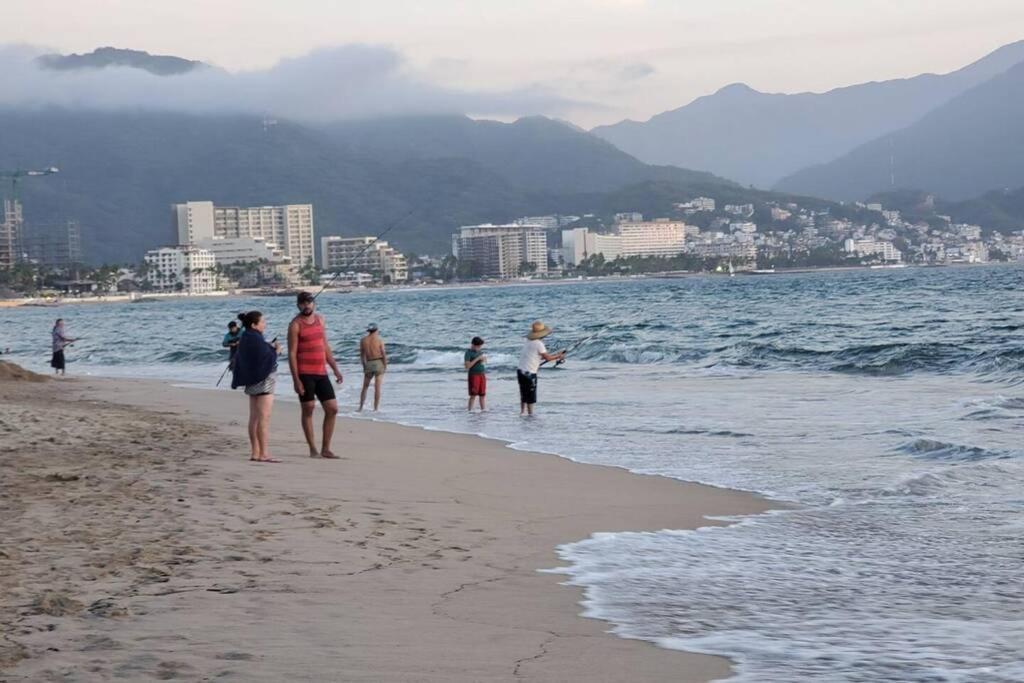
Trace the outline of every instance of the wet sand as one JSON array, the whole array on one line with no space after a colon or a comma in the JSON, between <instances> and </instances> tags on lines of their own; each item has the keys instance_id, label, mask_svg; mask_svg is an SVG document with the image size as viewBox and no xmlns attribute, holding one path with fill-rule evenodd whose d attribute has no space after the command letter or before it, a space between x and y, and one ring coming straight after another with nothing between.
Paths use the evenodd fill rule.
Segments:
<instances>
[{"instance_id":1,"label":"wet sand","mask_svg":"<svg viewBox=\"0 0 1024 683\"><path fill-rule=\"evenodd\" d=\"M564 577L536 570L559 566L555 546L601 531L676 529L709 525L704 516L763 512L769 504L750 495L511 450L498 442L355 419L339 420L335 450L344 460L309 459L298 426L298 404L277 401L271 443L282 464L248 463L245 398L238 392L185 390L150 381L74 379L42 382L0 380L0 681L112 680L347 681L705 681L729 676L729 663L721 658L678 652L608 634L609 623L579 617L581 589L560 584Z\"/></svg>"}]
</instances>

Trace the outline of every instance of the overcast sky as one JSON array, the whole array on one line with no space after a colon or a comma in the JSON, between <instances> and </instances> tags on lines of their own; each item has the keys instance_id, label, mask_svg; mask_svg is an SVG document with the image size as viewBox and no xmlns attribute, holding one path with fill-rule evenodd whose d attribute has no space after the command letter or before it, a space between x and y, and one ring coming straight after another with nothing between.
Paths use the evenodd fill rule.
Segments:
<instances>
[{"instance_id":1,"label":"overcast sky","mask_svg":"<svg viewBox=\"0 0 1024 683\"><path fill-rule=\"evenodd\" d=\"M737 81L771 92L819 91L859 82L953 70L1006 43L1024 38L1024 0L383 0L369 1L317 0L0 0L6 8L0 26L0 44L24 44L80 53L105 44L203 60L233 71L268 71L282 59L301 57L316 49L356 45L370 46L391 58L390 85L414 83L413 94L480 109L470 114L503 116L538 113L560 116L586 127L627 118L644 119Z\"/></svg>"}]
</instances>

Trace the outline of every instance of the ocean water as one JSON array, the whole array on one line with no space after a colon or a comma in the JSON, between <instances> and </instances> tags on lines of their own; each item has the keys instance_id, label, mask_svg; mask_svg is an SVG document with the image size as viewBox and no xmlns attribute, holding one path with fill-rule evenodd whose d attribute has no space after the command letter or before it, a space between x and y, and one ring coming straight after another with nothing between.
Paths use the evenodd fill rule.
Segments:
<instances>
[{"instance_id":1,"label":"ocean water","mask_svg":"<svg viewBox=\"0 0 1024 683\"><path fill-rule=\"evenodd\" d=\"M1024 681L1024 268L1013 266L593 282L534 286L479 287L325 294L320 300L336 351L349 375L339 397L346 411L357 402L356 343L366 322L379 322L392 356L380 419L507 439L515 446L637 471L753 491L796 504L796 508L693 531L599 534L560 549L566 579L585 588L585 614L607 620L616 633L669 647L729 656L743 681ZM251 298L0 310L0 347L12 347L12 359L37 370L47 369L50 324L59 315L82 340L68 353L70 374L156 377L211 390L225 363L219 344L225 325L237 311L257 307L268 314L270 335L282 336L294 309L292 300ZM542 371L538 417L520 419L513 371L523 334L536 317L554 326L550 349L588 338L566 365ZM490 413L466 415L462 351L476 333L488 340Z\"/></svg>"}]
</instances>

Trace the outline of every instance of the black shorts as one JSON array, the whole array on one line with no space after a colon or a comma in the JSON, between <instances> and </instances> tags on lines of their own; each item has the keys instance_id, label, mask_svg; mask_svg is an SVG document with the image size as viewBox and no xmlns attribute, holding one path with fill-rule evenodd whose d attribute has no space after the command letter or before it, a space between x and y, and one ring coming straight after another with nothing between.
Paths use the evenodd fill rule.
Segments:
<instances>
[{"instance_id":1,"label":"black shorts","mask_svg":"<svg viewBox=\"0 0 1024 683\"><path fill-rule=\"evenodd\" d=\"M528 373L521 370L517 370L517 377L521 401L526 404L535 404L537 401L537 395L538 375L535 373Z\"/></svg>"},{"instance_id":2,"label":"black shorts","mask_svg":"<svg viewBox=\"0 0 1024 683\"><path fill-rule=\"evenodd\" d=\"M62 370L65 368L65 361L64 350L53 352L50 366L55 369Z\"/></svg>"},{"instance_id":3,"label":"black shorts","mask_svg":"<svg viewBox=\"0 0 1024 683\"><path fill-rule=\"evenodd\" d=\"M331 382L327 375L316 375L300 374L299 378L304 388L304 392L299 399L301 403L313 401L318 399L322 403L336 398L335 391Z\"/></svg>"}]
</instances>

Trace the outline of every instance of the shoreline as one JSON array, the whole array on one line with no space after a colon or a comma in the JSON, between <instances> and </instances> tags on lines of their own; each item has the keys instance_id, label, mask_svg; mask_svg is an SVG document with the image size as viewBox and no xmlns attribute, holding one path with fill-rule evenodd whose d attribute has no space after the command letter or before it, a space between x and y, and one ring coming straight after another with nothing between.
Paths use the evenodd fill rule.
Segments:
<instances>
[{"instance_id":1,"label":"shoreline","mask_svg":"<svg viewBox=\"0 0 1024 683\"><path fill-rule=\"evenodd\" d=\"M582 588L563 585L563 576L539 571L560 566L556 547L602 532L677 529L723 524L705 516L751 515L786 506L748 494L513 449L501 441L364 419L340 418L335 442L346 460L331 462L306 458L297 422L297 404L276 403L271 439L282 465L253 465L245 461L244 399L145 380L77 379L41 384L0 382L0 403L24 405L23 420L62 399L62 409L118 434L128 413L155 432L151 438L128 438L122 453L108 444L91 456L101 463L141 448L167 472L155 476L167 497L151 491L135 510L187 508L163 545L193 547L184 557L156 562L162 590L154 595L145 582L126 589L123 575L140 571L149 577L155 567L130 563L119 578L79 583L68 575L66 589L88 614L99 600L125 615L105 618L18 613L14 636L31 656L16 662L9 673L28 677L93 664L111 672L126 667L170 667L187 678L224 669L225 680L277 680L290 674L302 679L391 680L714 680L732 671L724 658L673 651L610 634L608 623L581 615ZM34 472L4 470L4 476L31 477L26 487L47 487L47 475L75 476L76 459L32 459ZM270 633L299 629L307 638L287 638L288 648L250 624L262 615ZM45 652L54 634L33 632L30 627L56 621L60 652ZM4 592L20 604L39 604L29 585ZM144 455L129 475L147 481L153 466ZM59 497L79 488L84 477L59 484ZM175 647L173 633L190 633L185 651ZM190 453L180 464L160 450ZM241 445L242 453L223 454L225 442ZM108 532L102 520L120 514L109 508L95 523ZM238 629L261 646L247 649ZM308 634L307 621L330 632ZM222 620L221 604L235 619ZM116 648L92 642L106 637ZM133 503L108 499L108 507ZM30 533L19 526L9 537ZM79 546L71 554L96 552Z\"/></svg>"},{"instance_id":2,"label":"shoreline","mask_svg":"<svg viewBox=\"0 0 1024 683\"><path fill-rule=\"evenodd\" d=\"M472 289L498 287L530 287L550 285L565 285L612 281L619 282L658 279L677 279L697 277L727 277L727 273L695 271L668 271L623 275L605 275L562 278L448 283L440 284L425 283L418 285L402 284L350 289L339 294L403 292ZM73 304L128 303L142 299L159 301L204 298L255 297L271 298L282 295L258 294L251 290L227 290L200 294L153 292L130 294L112 294L90 297L74 297L62 298L30 297L11 299L0 299L0 308L41 307L56 307ZM1019 261L972 263L912 264L877 266L864 265L779 268L772 271L735 271L736 276L759 276L877 270L881 271L902 270L908 268L970 268L994 266L1021 266ZM318 286L302 286L298 289L318 290ZM324 293L333 293L329 287Z\"/></svg>"}]
</instances>

